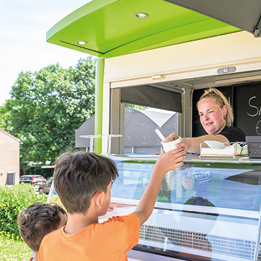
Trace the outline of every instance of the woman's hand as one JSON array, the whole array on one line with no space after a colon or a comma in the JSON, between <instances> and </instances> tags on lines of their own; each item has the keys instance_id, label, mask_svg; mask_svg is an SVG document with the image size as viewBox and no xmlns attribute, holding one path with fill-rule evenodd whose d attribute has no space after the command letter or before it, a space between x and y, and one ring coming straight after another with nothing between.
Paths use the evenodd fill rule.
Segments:
<instances>
[{"instance_id":1,"label":"woman's hand","mask_svg":"<svg viewBox=\"0 0 261 261\"><path fill-rule=\"evenodd\" d=\"M176 133L172 133L166 138L165 138L164 142L168 142L173 141L178 139L179 137Z\"/></svg>"},{"instance_id":2,"label":"woman's hand","mask_svg":"<svg viewBox=\"0 0 261 261\"><path fill-rule=\"evenodd\" d=\"M189 143L187 138L181 138L181 142L177 143L176 146L177 148L181 148L179 147L183 148L184 152L187 153L189 147Z\"/></svg>"},{"instance_id":3,"label":"woman's hand","mask_svg":"<svg viewBox=\"0 0 261 261\"><path fill-rule=\"evenodd\" d=\"M181 142L177 143L176 146L178 148L183 148L184 152L187 153L189 145L188 140L185 138L181 138ZM176 133L172 133L166 138L165 138L164 142L169 142L179 139L179 137Z\"/></svg>"}]
</instances>

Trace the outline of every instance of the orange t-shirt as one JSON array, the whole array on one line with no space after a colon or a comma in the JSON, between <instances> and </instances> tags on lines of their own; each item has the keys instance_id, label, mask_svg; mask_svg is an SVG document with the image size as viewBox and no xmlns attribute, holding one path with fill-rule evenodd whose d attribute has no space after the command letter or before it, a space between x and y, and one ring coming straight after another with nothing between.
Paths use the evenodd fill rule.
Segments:
<instances>
[{"instance_id":1,"label":"orange t-shirt","mask_svg":"<svg viewBox=\"0 0 261 261\"><path fill-rule=\"evenodd\" d=\"M133 213L129 215L120 217L114 217L103 223L98 223L92 224L77 232L72 234L68 234L64 232L63 228L52 232L44 237L38 253L38 259L41 261L70 261L74 260L81 261L126 261L127 259L126 254L138 243L139 239L140 222L138 216Z\"/></svg>"}]
</instances>

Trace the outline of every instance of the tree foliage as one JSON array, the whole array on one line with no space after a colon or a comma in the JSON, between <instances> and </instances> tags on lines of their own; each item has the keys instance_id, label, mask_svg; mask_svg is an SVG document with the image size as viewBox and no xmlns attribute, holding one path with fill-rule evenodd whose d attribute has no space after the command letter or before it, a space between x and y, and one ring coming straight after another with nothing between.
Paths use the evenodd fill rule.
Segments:
<instances>
[{"instance_id":1,"label":"tree foliage","mask_svg":"<svg viewBox=\"0 0 261 261\"><path fill-rule=\"evenodd\" d=\"M95 60L88 56L87 59L80 59L75 67L71 67L67 69L62 68L59 64L47 66L39 71L33 72L21 72L11 90L11 99L7 100L2 109L4 113L3 120L9 128L10 133L21 140L21 166L25 162L31 161L44 163L47 161L54 163L58 155L74 147L75 141L75 130L79 128L84 121L94 114L95 96L95 86L94 82L95 76Z\"/></svg>"},{"instance_id":2,"label":"tree foliage","mask_svg":"<svg viewBox=\"0 0 261 261\"><path fill-rule=\"evenodd\" d=\"M11 124L9 120L10 116L10 112L7 107L5 102L5 104L2 106L0 106L0 128L8 132L10 132L10 126L11 128L10 124Z\"/></svg>"},{"instance_id":3,"label":"tree foliage","mask_svg":"<svg viewBox=\"0 0 261 261\"><path fill-rule=\"evenodd\" d=\"M148 107L137 105L131 104L127 104L126 102L125 107L127 107L132 108L140 110L144 110L148 108Z\"/></svg>"}]
</instances>

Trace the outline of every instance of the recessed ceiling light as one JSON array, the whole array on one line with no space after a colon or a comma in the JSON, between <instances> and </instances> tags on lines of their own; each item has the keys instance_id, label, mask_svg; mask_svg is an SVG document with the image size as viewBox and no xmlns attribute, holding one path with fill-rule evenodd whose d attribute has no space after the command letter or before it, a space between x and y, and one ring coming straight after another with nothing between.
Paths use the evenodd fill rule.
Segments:
<instances>
[{"instance_id":1,"label":"recessed ceiling light","mask_svg":"<svg viewBox=\"0 0 261 261\"><path fill-rule=\"evenodd\" d=\"M77 43L81 45L85 45L89 43L85 41L77 41Z\"/></svg>"},{"instance_id":2,"label":"recessed ceiling light","mask_svg":"<svg viewBox=\"0 0 261 261\"><path fill-rule=\"evenodd\" d=\"M145 13L137 13L134 15L138 18L144 19L145 18L149 17L149 15Z\"/></svg>"}]
</instances>

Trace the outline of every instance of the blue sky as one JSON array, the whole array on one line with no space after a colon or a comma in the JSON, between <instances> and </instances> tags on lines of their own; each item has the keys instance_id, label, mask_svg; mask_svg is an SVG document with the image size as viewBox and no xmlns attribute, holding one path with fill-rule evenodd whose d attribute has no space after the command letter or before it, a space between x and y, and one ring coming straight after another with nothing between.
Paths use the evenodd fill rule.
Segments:
<instances>
[{"instance_id":1,"label":"blue sky","mask_svg":"<svg viewBox=\"0 0 261 261\"><path fill-rule=\"evenodd\" d=\"M81 57L86 58L87 54L54 45L46 42L46 32L55 24L64 17L76 9L90 1L87 0L4 0L0 0L0 88L0 106L4 103L6 99L10 98L9 92L21 71L37 71L49 65L58 63L65 68L76 65L78 61Z\"/></svg>"}]
</instances>

